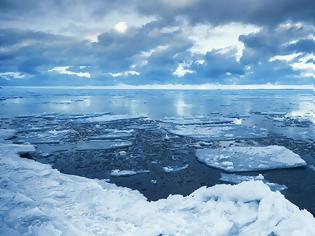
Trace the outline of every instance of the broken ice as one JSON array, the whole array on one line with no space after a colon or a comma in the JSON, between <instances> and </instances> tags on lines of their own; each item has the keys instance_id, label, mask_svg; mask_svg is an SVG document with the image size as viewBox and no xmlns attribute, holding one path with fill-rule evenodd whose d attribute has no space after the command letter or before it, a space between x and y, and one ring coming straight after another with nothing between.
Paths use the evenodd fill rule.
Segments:
<instances>
[{"instance_id":1,"label":"broken ice","mask_svg":"<svg viewBox=\"0 0 315 236\"><path fill-rule=\"evenodd\" d=\"M178 135L182 136L186 136L201 140L227 140L241 138L258 138L267 136L267 131L261 128L244 126L238 125L214 126L206 125L174 125L176 126L166 128L169 132ZM238 120L237 123L241 123Z\"/></svg>"},{"instance_id":2,"label":"broken ice","mask_svg":"<svg viewBox=\"0 0 315 236\"><path fill-rule=\"evenodd\" d=\"M127 147L132 145L132 142L128 141L118 140L90 140L88 141L82 141L75 143L60 144L56 145L50 144L51 145L45 144L39 144L37 145L38 149L43 150L46 152L68 151L73 151L77 150L77 151L98 150L107 149L118 148Z\"/></svg>"},{"instance_id":3,"label":"broken ice","mask_svg":"<svg viewBox=\"0 0 315 236\"><path fill-rule=\"evenodd\" d=\"M120 120L135 119L142 118L145 116L137 116L125 114L115 114L117 115L109 114L105 114L101 115L95 115L94 117L90 117L82 119L81 121L82 123L89 122L93 123L100 122L107 122Z\"/></svg>"},{"instance_id":4,"label":"broken ice","mask_svg":"<svg viewBox=\"0 0 315 236\"><path fill-rule=\"evenodd\" d=\"M269 186L272 191L282 191L288 188L284 185L279 184L275 183L271 183L266 180L263 175L259 174L258 176L244 176L240 175L232 174L221 173L221 177L220 180L224 182L235 183L233 184L238 184L244 181L256 180L257 181L259 180L264 182L265 184Z\"/></svg>"},{"instance_id":5,"label":"broken ice","mask_svg":"<svg viewBox=\"0 0 315 236\"><path fill-rule=\"evenodd\" d=\"M285 168L290 168L294 167L305 166L306 162L302 159L301 159L299 155L282 146L272 145L271 146L259 147L252 146L234 147L230 147L214 149L209 148L203 149L197 149L196 152L197 159L201 162L209 166L218 168L230 172L252 171L259 170L263 170Z\"/></svg>"},{"instance_id":6,"label":"broken ice","mask_svg":"<svg viewBox=\"0 0 315 236\"><path fill-rule=\"evenodd\" d=\"M167 166L163 167L164 172L168 173L170 172L174 172L186 169L186 167L187 169L189 165L187 164L186 164L182 166Z\"/></svg>"},{"instance_id":7,"label":"broken ice","mask_svg":"<svg viewBox=\"0 0 315 236\"><path fill-rule=\"evenodd\" d=\"M147 170L136 170L138 171L132 170L124 170L114 169L116 170L112 170L110 175L114 177L116 177L129 176L143 173L147 173L151 171Z\"/></svg>"}]
</instances>

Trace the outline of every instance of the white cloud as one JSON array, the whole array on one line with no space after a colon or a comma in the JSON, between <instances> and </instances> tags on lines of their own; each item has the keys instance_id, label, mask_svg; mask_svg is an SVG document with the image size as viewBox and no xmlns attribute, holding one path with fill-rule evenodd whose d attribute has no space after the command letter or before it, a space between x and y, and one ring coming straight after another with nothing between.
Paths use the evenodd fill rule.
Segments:
<instances>
[{"instance_id":1,"label":"white cloud","mask_svg":"<svg viewBox=\"0 0 315 236\"><path fill-rule=\"evenodd\" d=\"M189 67L189 64L185 63L180 63L176 69L172 74L178 77L182 77L186 75L187 74L191 74L196 72L192 70L191 70L187 67Z\"/></svg>"},{"instance_id":2,"label":"white cloud","mask_svg":"<svg viewBox=\"0 0 315 236\"><path fill-rule=\"evenodd\" d=\"M0 77L6 79L6 80L15 79L22 79L26 76L25 75L19 72L1 72L0 75Z\"/></svg>"},{"instance_id":3,"label":"white cloud","mask_svg":"<svg viewBox=\"0 0 315 236\"><path fill-rule=\"evenodd\" d=\"M115 31L117 31L119 33L124 33L128 30L128 26L126 22L119 22L115 24L114 27Z\"/></svg>"},{"instance_id":4,"label":"white cloud","mask_svg":"<svg viewBox=\"0 0 315 236\"><path fill-rule=\"evenodd\" d=\"M314 60L314 55L312 54L307 54L302 56L302 53L293 53L295 54L283 55L277 55L269 59L269 61L276 61L274 60L284 61L289 63L293 70L301 72L301 76L308 77L315 77L315 66L313 62Z\"/></svg>"},{"instance_id":5,"label":"white cloud","mask_svg":"<svg viewBox=\"0 0 315 236\"><path fill-rule=\"evenodd\" d=\"M293 53L295 54L282 55L278 55L274 56L269 59L270 62L278 60L280 61L284 61L288 62L291 61L297 57L301 55L301 53Z\"/></svg>"},{"instance_id":6,"label":"white cloud","mask_svg":"<svg viewBox=\"0 0 315 236\"><path fill-rule=\"evenodd\" d=\"M47 71L51 72L55 72L61 74L69 75L73 75L78 77L91 78L91 76L89 72L74 72L69 70L70 66L57 66L59 67L55 67Z\"/></svg>"},{"instance_id":7,"label":"white cloud","mask_svg":"<svg viewBox=\"0 0 315 236\"><path fill-rule=\"evenodd\" d=\"M244 44L238 40L240 35L245 35L257 32L261 29L258 27L253 25L236 23L230 23L228 24L212 27L210 26L212 25L200 24L192 27L188 25L183 27L183 31L188 38L192 40L194 44L191 49L191 53L204 54L212 50L229 50L233 48L237 49L235 57L239 60L242 55L244 47Z\"/></svg>"},{"instance_id":8,"label":"white cloud","mask_svg":"<svg viewBox=\"0 0 315 236\"><path fill-rule=\"evenodd\" d=\"M141 74L138 72L133 70L129 70L129 71L120 72L116 73L106 73L115 78L117 77L121 77L134 76L138 76Z\"/></svg>"},{"instance_id":9,"label":"white cloud","mask_svg":"<svg viewBox=\"0 0 315 236\"><path fill-rule=\"evenodd\" d=\"M299 58L296 62L292 63L291 65L294 70L300 71L302 76L315 78L315 70L314 59L314 55L312 54L308 54L304 56Z\"/></svg>"}]
</instances>

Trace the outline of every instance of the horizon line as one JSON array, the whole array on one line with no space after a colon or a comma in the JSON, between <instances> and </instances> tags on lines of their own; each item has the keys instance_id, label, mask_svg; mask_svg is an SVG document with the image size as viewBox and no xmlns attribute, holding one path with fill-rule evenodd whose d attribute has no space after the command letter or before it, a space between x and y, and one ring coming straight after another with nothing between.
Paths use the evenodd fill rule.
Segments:
<instances>
[{"instance_id":1,"label":"horizon line","mask_svg":"<svg viewBox=\"0 0 315 236\"><path fill-rule=\"evenodd\" d=\"M138 85L122 84L102 86L89 86L91 85L83 86L9 86L11 85L0 86L2 88L20 88L43 89L70 89L89 90L87 89L96 90L314 90L314 85L307 84L303 85L296 85L274 84L269 83L265 84L248 84L238 85L216 84L212 84L206 83L208 84L148 84Z\"/></svg>"}]
</instances>

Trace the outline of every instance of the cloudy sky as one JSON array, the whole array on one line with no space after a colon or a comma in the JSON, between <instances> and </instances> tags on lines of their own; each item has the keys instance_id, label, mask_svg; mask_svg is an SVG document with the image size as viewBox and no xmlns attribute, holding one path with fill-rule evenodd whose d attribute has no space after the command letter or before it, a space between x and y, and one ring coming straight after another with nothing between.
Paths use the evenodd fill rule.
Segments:
<instances>
[{"instance_id":1,"label":"cloudy sky","mask_svg":"<svg viewBox=\"0 0 315 236\"><path fill-rule=\"evenodd\" d=\"M232 84L263 84L267 83L288 84L312 84L314 77L313 55L314 49L314 30L315 2L311 0L159 0L142 1L138 0L93 0L89 1L81 0L0 0L0 85L111 85L124 83L133 85L152 84L200 84L209 83Z\"/></svg>"}]
</instances>

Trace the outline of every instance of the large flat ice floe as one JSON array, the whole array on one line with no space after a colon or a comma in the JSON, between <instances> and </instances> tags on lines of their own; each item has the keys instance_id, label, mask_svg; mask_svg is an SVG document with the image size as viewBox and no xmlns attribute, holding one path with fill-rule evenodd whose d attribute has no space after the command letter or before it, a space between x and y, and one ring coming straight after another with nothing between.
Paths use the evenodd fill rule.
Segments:
<instances>
[{"instance_id":1,"label":"large flat ice floe","mask_svg":"<svg viewBox=\"0 0 315 236\"><path fill-rule=\"evenodd\" d=\"M269 169L290 168L304 166L306 166L306 163L299 155L282 146L272 145L271 146L257 147L254 146L230 147L214 149L209 148L201 149L197 149L196 152L197 159L201 162L209 166L219 168L229 172L237 172L246 171L265 170Z\"/></svg>"},{"instance_id":2,"label":"large flat ice floe","mask_svg":"<svg viewBox=\"0 0 315 236\"><path fill-rule=\"evenodd\" d=\"M237 125L233 123L235 125L202 125L198 124L186 125L177 125L166 127L167 130L171 133L182 136L186 136L194 138L198 140L223 140L240 139L257 138L266 137L268 133L267 130L260 128Z\"/></svg>"},{"instance_id":3,"label":"large flat ice floe","mask_svg":"<svg viewBox=\"0 0 315 236\"><path fill-rule=\"evenodd\" d=\"M84 123L88 122L86 123L92 122L90 123L104 122L108 122L112 121L121 120L136 119L145 117L145 115L141 116L130 115L126 114L105 114L101 115L95 115L94 117L90 117L86 118L80 120L80 122Z\"/></svg>"},{"instance_id":4,"label":"large flat ice floe","mask_svg":"<svg viewBox=\"0 0 315 236\"><path fill-rule=\"evenodd\" d=\"M39 144L35 146L41 151L50 153L52 152L67 151L80 151L97 150L101 150L119 148L127 147L132 145L132 142L128 141L120 140L90 140L86 141L80 141L76 143L55 144Z\"/></svg>"},{"instance_id":5,"label":"large flat ice floe","mask_svg":"<svg viewBox=\"0 0 315 236\"><path fill-rule=\"evenodd\" d=\"M33 151L33 146L12 144L8 141L0 141L0 235L91 235L287 235L315 235L315 219L307 210L301 210L284 198L280 192L272 192L267 185L260 181L250 181L235 185L218 185L208 188L203 186L188 196L175 195L151 203L139 192L117 186L103 181L76 176L62 174L48 165L42 164L29 159L20 158L17 153Z\"/></svg>"}]
</instances>

